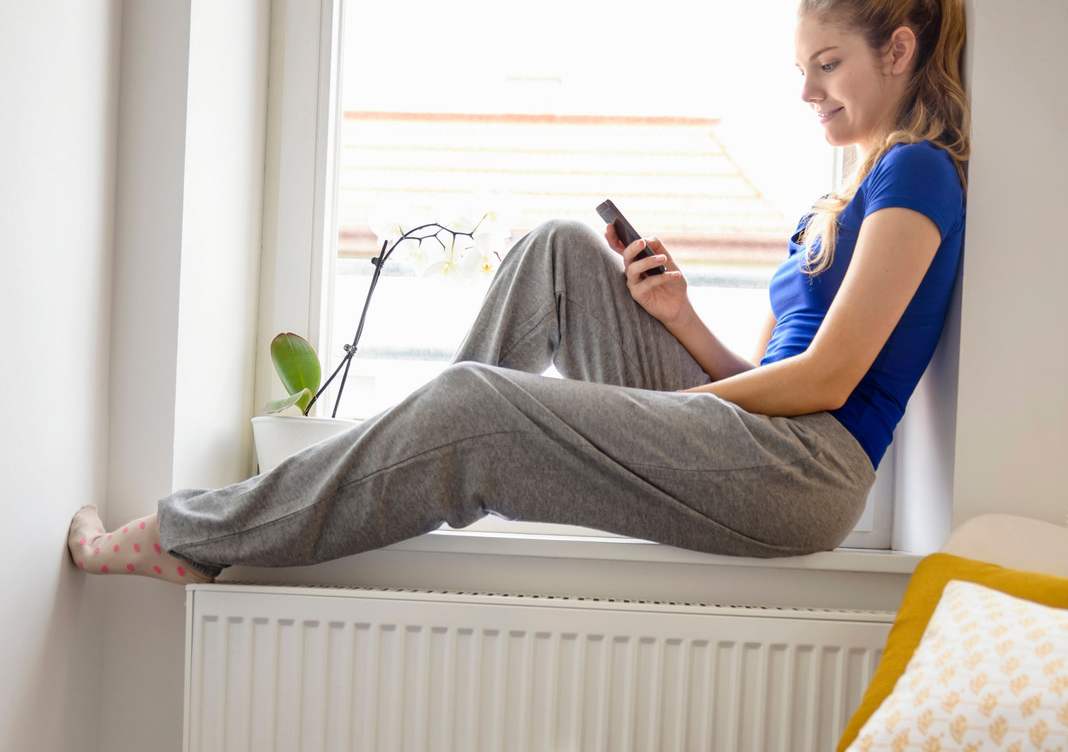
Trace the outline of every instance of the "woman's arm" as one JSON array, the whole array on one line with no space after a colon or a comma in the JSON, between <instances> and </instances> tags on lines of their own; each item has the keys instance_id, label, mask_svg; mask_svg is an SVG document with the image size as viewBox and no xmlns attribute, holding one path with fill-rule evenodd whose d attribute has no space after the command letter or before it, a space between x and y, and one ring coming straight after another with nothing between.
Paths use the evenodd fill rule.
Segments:
<instances>
[{"instance_id":1,"label":"woman's arm","mask_svg":"<svg viewBox=\"0 0 1068 752\"><path fill-rule=\"evenodd\" d=\"M941 233L932 220L920 213L906 208L887 208L872 213L862 223L850 266L821 326L806 352L760 368L755 368L693 390L713 393L754 413L788 417L841 407L875 360L915 294L941 242Z\"/></svg>"},{"instance_id":2,"label":"woman's arm","mask_svg":"<svg viewBox=\"0 0 1068 752\"><path fill-rule=\"evenodd\" d=\"M752 361L755 364L759 364L765 356L777 322L776 318L770 308L760 333Z\"/></svg>"},{"instance_id":3,"label":"woman's arm","mask_svg":"<svg viewBox=\"0 0 1068 752\"><path fill-rule=\"evenodd\" d=\"M624 257L628 285L635 300L648 312L663 323L688 351L707 374L714 380L722 379L756 367L753 363L734 353L719 340L697 315L688 297L686 281L663 244L656 238L640 240L625 248L616 236L613 225L607 225L605 236L609 245ZM635 261L635 255L647 246L655 256ZM667 273L656 275L645 274L648 270L662 264L667 267Z\"/></svg>"},{"instance_id":4,"label":"woman's arm","mask_svg":"<svg viewBox=\"0 0 1068 752\"><path fill-rule=\"evenodd\" d=\"M726 347L697 315L691 307L687 316L680 320L669 323L664 322L667 329L675 336L702 368L714 381L728 378L755 368L760 359L748 360ZM767 340L763 340L763 347L766 348ZM758 342L757 351L761 351L761 346Z\"/></svg>"}]
</instances>

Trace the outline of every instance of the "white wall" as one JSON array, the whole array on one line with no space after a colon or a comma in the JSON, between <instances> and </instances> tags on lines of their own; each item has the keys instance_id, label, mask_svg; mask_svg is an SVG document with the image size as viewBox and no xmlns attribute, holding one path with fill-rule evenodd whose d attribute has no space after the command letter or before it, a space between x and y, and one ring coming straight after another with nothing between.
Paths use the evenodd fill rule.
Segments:
<instances>
[{"instance_id":1,"label":"white wall","mask_svg":"<svg viewBox=\"0 0 1068 752\"><path fill-rule=\"evenodd\" d=\"M118 162L112 369L110 382L109 525L154 512L157 500L177 487L222 485L246 477L251 469L249 423L251 415L262 195L269 4L264 0L170 0L125 0L123 13ZM171 751L182 747L184 592L152 581L124 578L110 583L101 715L101 748L114 752Z\"/></svg>"},{"instance_id":2,"label":"white wall","mask_svg":"<svg viewBox=\"0 0 1068 752\"><path fill-rule=\"evenodd\" d=\"M112 366L109 390L111 429L108 459L108 507L105 519L109 529L127 519L151 514L152 501L170 491L174 454L177 341L181 264L190 7L188 2L147 3L124 1L122 31L112 349ZM183 592L159 587L136 577L110 583L102 675L101 750L178 749L181 732L183 629Z\"/></svg>"},{"instance_id":3,"label":"white wall","mask_svg":"<svg viewBox=\"0 0 1068 752\"><path fill-rule=\"evenodd\" d=\"M119 1L56 0L44 3L0 2L0 321L4 335L0 388L5 396L0 471L0 511L5 522L0 540L4 553L0 595L3 611L0 629L0 749L58 752L96 748L100 686L103 583L76 573L64 549L69 518L82 503L102 503L104 497L108 422L109 309L114 201L114 166L120 7Z\"/></svg>"},{"instance_id":4,"label":"white wall","mask_svg":"<svg viewBox=\"0 0 1068 752\"><path fill-rule=\"evenodd\" d=\"M1065 310L1068 255L1063 246L1068 158L1068 83L1068 47L1063 43L1068 24L1068 3L1045 0L974 0L971 78L974 123L964 267L953 515L954 525L983 512L1008 511L1063 524L1068 512L1068 490L1063 472L1068 451L1068 315Z\"/></svg>"}]
</instances>

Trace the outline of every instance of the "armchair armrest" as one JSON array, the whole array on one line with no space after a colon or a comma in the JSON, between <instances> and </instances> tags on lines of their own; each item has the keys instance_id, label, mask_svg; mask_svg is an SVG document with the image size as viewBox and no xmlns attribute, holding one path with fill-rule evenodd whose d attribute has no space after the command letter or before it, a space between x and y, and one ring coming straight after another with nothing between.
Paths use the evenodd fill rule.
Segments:
<instances>
[{"instance_id":1,"label":"armchair armrest","mask_svg":"<svg viewBox=\"0 0 1068 752\"><path fill-rule=\"evenodd\" d=\"M1009 568L1044 573L1068 578L1068 528L1042 521L1015 515L999 514L986 514L969 519L954 531L941 549L943 553L986 562Z\"/></svg>"}]
</instances>

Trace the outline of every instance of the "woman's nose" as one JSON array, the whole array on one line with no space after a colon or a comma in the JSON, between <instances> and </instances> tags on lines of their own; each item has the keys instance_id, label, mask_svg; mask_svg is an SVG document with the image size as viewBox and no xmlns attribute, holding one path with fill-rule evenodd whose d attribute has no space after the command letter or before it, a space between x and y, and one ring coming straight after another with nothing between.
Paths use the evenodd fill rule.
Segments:
<instances>
[{"instance_id":1,"label":"woman's nose","mask_svg":"<svg viewBox=\"0 0 1068 752\"><path fill-rule=\"evenodd\" d=\"M823 93L815 84L810 77L804 77L801 93L801 97L804 102L810 104L817 102L823 99Z\"/></svg>"}]
</instances>

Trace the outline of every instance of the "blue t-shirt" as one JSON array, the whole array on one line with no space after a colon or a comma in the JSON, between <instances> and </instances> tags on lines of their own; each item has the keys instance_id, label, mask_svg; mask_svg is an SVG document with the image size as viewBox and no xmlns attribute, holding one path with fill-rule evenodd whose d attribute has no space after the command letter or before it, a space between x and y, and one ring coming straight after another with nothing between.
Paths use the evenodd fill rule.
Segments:
<instances>
[{"instance_id":1,"label":"blue t-shirt","mask_svg":"<svg viewBox=\"0 0 1068 752\"><path fill-rule=\"evenodd\" d=\"M908 145L896 145L877 162L839 218L839 230L833 265L815 277L804 273L805 248L799 239L809 217L803 218L789 244L790 258L776 270L770 285L771 306L777 322L761 364L773 363L807 350L837 292L852 257L863 218L880 209L897 206L912 209L929 217L941 231L942 242L916 294L876 360L842 408L831 412L856 438L877 468L916 384L929 363L941 334L958 268L964 227L964 194L950 155L927 142Z\"/></svg>"}]
</instances>

